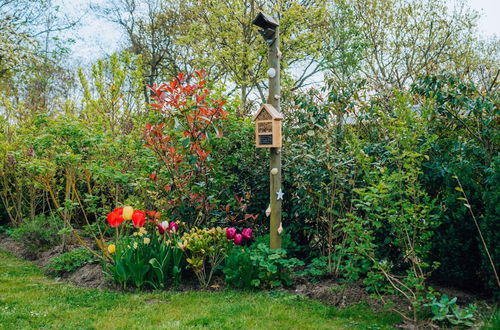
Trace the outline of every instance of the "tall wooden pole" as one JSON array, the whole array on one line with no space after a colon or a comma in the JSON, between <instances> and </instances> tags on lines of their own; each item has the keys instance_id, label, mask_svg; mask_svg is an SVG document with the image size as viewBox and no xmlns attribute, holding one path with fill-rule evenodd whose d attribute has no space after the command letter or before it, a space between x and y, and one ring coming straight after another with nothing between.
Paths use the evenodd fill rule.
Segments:
<instances>
[{"instance_id":1,"label":"tall wooden pole","mask_svg":"<svg viewBox=\"0 0 500 330\"><path fill-rule=\"evenodd\" d=\"M270 219L270 249L276 249L281 248L281 236L280 236L282 228L281 224L282 218L281 209L282 211L282 191L281 182L282 178L281 167L281 148L270 148L270 206L271 210ZM269 93L267 103L272 105L280 113L280 90L280 60L281 54L279 48L279 26L275 28L275 41L269 46L268 61L270 72L268 72L269 80ZM277 169L277 174L273 173L272 169ZM274 76L271 72L274 68Z\"/></svg>"}]
</instances>

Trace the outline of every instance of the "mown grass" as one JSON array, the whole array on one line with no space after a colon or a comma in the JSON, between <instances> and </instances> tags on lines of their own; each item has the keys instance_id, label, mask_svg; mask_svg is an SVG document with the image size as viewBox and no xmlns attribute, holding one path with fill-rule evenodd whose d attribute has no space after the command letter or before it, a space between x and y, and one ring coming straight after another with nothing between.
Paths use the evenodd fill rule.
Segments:
<instances>
[{"instance_id":1,"label":"mown grass","mask_svg":"<svg viewBox=\"0 0 500 330\"><path fill-rule=\"evenodd\" d=\"M205 328L216 329L388 329L401 320L396 315L387 313L375 313L364 304L341 310L307 299L292 295L279 293L274 294L227 291L217 293L193 292L124 293L111 291L80 288L66 283L60 283L43 275L37 267L27 261L21 260L0 249L0 329L42 328L89 329L176 329Z\"/></svg>"}]
</instances>

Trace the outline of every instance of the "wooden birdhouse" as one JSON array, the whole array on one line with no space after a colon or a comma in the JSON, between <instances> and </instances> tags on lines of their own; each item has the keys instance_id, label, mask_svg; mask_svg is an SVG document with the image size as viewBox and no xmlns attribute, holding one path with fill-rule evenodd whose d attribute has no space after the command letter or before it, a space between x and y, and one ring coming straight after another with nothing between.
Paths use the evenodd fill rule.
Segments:
<instances>
[{"instance_id":1,"label":"wooden birdhouse","mask_svg":"<svg viewBox=\"0 0 500 330\"><path fill-rule=\"evenodd\" d=\"M257 112L254 116L254 120L256 121L255 131L256 141L256 148L282 148L282 137L281 128L283 117L271 104L264 104Z\"/></svg>"}]
</instances>

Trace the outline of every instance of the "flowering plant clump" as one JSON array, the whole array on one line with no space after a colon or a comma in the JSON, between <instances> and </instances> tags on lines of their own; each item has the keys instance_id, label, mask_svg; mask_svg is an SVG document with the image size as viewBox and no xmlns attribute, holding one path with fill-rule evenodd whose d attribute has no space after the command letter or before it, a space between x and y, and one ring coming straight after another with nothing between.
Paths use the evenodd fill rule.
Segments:
<instances>
[{"instance_id":1,"label":"flowering plant clump","mask_svg":"<svg viewBox=\"0 0 500 330\"><path fill-rule=\"evenodd\" d=\"M226 228L226 238L233 241L235 245L240 245L242 244L244 240L249 241L252 239L252 229L248 228L244 228L241 233L241 234L237 233L237 232L236 228L232 227L228 227L230 228Z\"/></svg>"},{"instance_id":2,"label":"flowering plant clump","mask_svg":"<svg viewBox=\"0 0 500 330\"><path fill-rule=\"evenodd\" d=\"M183 260L183 251L178 247L179 231L179 223L163 221L159 223L160 213L152 211L146 212L127 206L117 208L108 214L108 224L116 229L116 237L115 242L108 244L107 249L111 262L106 266L105 271L116 283L125 288L130 285L140 288L146 284L156 289L163 288L169 283L176 285L180 284L182 271L181 264ZM129 220L133 226L126 226ZM130 229L134 229L132 233L128 234Z\"/></svg>"},{"instance_id":3,"label":"flowering plant clump","mask_svg":"<svg viewBox=\"0 0 500 330\"><path fill-rule=\"evenodd\" d=\"M220 227L214 228L193 228L182 236L182 239L179 245L185 252L187 256L186 260L196 275L202 287L208 287L214 272L217 268L224 260L228 251L235 245L226 237L226 230Z\"/></svg>"},{"instance_id":4,"label":"flowering plant clump","mask_svg":"<svg viewBox=\"0 0 500 330\"><path fill-rule=\"evenodd\" d=\"M115 282L125 288L128 284L140 288L145 285L155 288L163 288L170 283L174 285L180 284L182 271L182 264L184 259L197 277L201 286L206 288L210 283L213 275L233 247L252 240L252 229L248 228L242 229L240 234L235 227L225 228L218 227L212 228L201 228L195 227L185 233L186 224L175 221L162 220L160 213L153 211L146 212L126 206L117 208L108 214L108 224L115 229L117 234L115 241L107 245L107 252L111 258L111 262L106 266L106 271ZM130 221L131 225L127 225Z\"/></svg>"}]
</instances>

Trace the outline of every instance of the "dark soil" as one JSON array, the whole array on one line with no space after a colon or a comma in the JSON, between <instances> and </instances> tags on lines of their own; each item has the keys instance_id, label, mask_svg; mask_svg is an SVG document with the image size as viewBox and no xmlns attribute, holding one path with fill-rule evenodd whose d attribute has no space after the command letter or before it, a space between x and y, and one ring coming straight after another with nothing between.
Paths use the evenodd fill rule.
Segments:
<instances>
[{"instance_id":1,"label":"dark soil","mask_svg":"<svg viewBox=\"0 0 500 330\"><path fill-rule=\"evenodd\" d=\"M102 271L102 268L100 264L94 264L88 264L82 267L71 273L65 273L61 278L78 286L86 287L91 288L96 288L101 289L108 288L112 285L109 280L107 280Z\"/></svg>"},{"instance_id":2,"label":"dark soil","mask_svg":"<svg viewBox=\"0 0 500 330\"><path fill-rule=\"evenodd\" d=\"M318 300L327 304L339 307L345 307L357 304L363 301L367 302L371 305L381 305L380 301L371 297L361 285L357 283L347 284L340 284L335 280L328 277L312 282L307 279L300 279L294 288L288 290L289 292L308 297L312 299Z\"/></svg>"},{"instance_id":3,"label":"dark soil","mask_svg":"<svg viewBox=\"0 0 500 330\"><path fill-rule=\"evenodd\" d=\"M36 259L35 255L25 250L21 244L17 242L13 239L7 236L1 235L0 236L0 248L9 252L20 258L23 258L28 260L32 260Z\"/></svg>"},{"instance_id":4,"label":"dark soil","mask_svg":"<svg viewBox=\"0 0 500 330\"><path fill-rule=\"evenodd\" d=\"M0 235L0 248L9 252L20 258L30 260L43 269L49 264L52 259L61 255L61 254L81 247L80 245L73 244L69 244L64 247L62 245L56 246L48 250L36 253L26 250L22 244L7 236ZM104 276L101 265L97 264L88 264L72 272L62 274L60 278L65 281L70 282L78 286L103 289L112 285Z\"/></svg>"}]
</instances>

